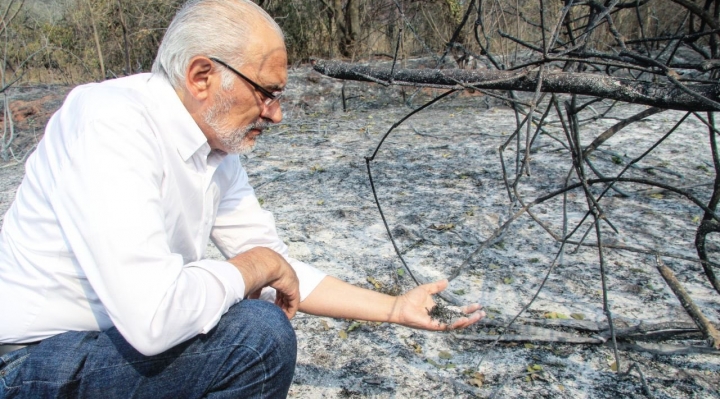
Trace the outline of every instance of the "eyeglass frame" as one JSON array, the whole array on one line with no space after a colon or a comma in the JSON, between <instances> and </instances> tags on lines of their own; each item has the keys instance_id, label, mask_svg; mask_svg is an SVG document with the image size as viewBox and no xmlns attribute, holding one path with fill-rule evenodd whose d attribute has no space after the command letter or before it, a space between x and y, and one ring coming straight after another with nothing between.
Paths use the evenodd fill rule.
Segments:
<instances>
[{"instance_id":1,"label":"eyeglass frame","mask_svg":"<svg viewBox=\"0 0 720 399\"><path fill-rule=\"evenodd\" d=\"M283 91L271 92L255 82L225 62L215 57L209 57L209 59L225 67L231 71L251 85L254 89L261 93L266 98L263 102L267 108L268 107L279 101L283 96Z\"/></svg>"}]
</instances>

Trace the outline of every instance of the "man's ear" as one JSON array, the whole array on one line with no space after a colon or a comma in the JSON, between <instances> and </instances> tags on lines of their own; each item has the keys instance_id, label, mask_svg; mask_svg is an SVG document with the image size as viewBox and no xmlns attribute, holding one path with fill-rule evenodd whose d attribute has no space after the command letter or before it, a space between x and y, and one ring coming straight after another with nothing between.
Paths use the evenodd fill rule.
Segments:
<instances>
[{"instance_id":1,"label":"man's ear","mask_svg":"<svg viewBox=\"0 0 720 399\"><path fill-rule=\"evenodd\" d=\"M213 64L211 60L204 56L195 56L190 61L186 73L186 86L189 94L197 100L202 101L208 98L210 88L218 78L218 74L213 74Z\"/></svg>"}]
</instances>

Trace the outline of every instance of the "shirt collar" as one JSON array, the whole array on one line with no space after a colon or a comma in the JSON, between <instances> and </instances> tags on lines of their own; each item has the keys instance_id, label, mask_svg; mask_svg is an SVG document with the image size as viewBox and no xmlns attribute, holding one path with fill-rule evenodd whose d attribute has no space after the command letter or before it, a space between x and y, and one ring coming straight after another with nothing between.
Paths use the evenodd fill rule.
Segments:
<instances>
[{"instance_id":1,"label":"shirt collar","mask_svg":"<svg viewBox=\"0 0 720 399\"><path fill-rule=\"evenodd\" d=\"M150 91L155 97L158 102L161 111L163 115L163 119L160 125L167 129L177 148L179 154L183 160L187 162L193 155L197 155L204 159L210 154L211 150L206 137L181 101L175 90L167 79L161 76L153 74L149 79L148 84Z\"/></svg>"}]
</instances>

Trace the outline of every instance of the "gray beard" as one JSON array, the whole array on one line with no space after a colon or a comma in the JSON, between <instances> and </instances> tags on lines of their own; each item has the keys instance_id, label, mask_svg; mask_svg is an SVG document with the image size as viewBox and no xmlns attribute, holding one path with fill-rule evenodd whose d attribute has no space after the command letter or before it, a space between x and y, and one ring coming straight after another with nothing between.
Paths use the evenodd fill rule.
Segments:
<instances>
[{"instance_id":1,"label":"gray beard","mask_svg":"<svg viewBox=\"0 0 720 399\"><path fill-rule=\"evenodd\" d=\"M228 126L224 118L231 110L233 104L229 99L218 94L215 98L215 104L205 114L203 119L208 126L213 129L218 140L228 153L237 154L246 154L251 152L255 148L256 140L251 141L246 137L251 130L257 129L262 131L270 124L262 120L240 128L236 128Z\"/></svg>"}]
</instances>

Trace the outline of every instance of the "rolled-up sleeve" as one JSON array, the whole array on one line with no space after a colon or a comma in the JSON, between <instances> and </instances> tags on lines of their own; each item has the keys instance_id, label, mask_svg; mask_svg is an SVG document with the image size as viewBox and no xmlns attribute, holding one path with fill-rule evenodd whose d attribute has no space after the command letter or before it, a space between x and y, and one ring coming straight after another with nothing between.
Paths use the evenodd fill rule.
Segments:
<instances>
[{"instance_id":1,"label":"rolled-up sleeve","mask_svg":"<svg viewBox=\"0 0 720 399\"><path fill-rule=\"evenodd\" d=\"M327 274L307 264L289 256L287 245L279 238L272 213L262 209L248 180L247 174L238 161L233 166L234 173L229 179L229 186L220 202L215 222L211 235L212 240L224 256L229 258L255 247L266 247L273 250L283 256L294 269L299 279L301 302L309 295Z\"/></svg>"}]
</instances>

